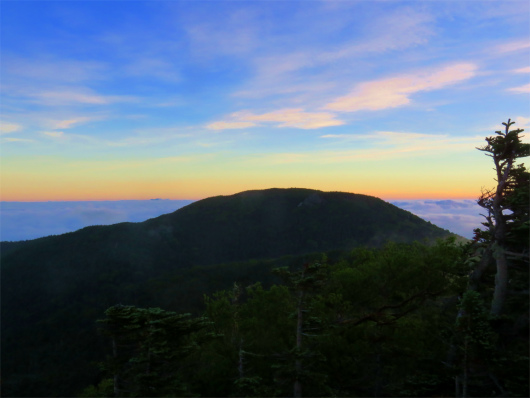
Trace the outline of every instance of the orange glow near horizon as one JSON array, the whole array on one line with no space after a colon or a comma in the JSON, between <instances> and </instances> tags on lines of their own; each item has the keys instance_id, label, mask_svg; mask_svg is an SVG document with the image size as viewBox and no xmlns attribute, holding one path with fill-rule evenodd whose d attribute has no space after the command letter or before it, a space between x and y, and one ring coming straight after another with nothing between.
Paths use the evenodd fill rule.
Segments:
<instances>
[{"instance_id":1,"label":"orange glow near horizon","mask_svg":"<svg viewBox=\"0 0 530 398\"><path fill-rule=\"evenodd\" d=\"M385 162L322 164L308 162L300 164L278 164L243 162L234 162L224 159L214 162L164 163L156 160L142 163L110 161L92 163L88 161L74 161L55 158L3 160L9 166L10 172L6 172L7 168L3 167L0 200L7 201L41 202L46 201L101 201L165 199L197 200L220 195L232 195L243 191L294 187L328 191L341 191L373 196L388 200L432 199L466 199L479 197L482 186L488 186L493 181L488 169L480 165L467 167L465 174L459 176L459 164L448 161L442 165L434 160L412 159L400 163L389 160Z\"/></svg>"},{"instance_id":2,"label":"orange glow near horizon","mask_svg":"<svg viewBox=\"0 0 530 398\"><path fill-rule=\"evenodd\" d=\"M289 186L252 186L237 188L224 187L217 190L205 189L197 189L197 186L171 190L166 189L141 189L137 186L129 187L122 190L116 189L120 184L116 184L113 190L104 189L85 192L75 189L57 192L30 191L7 193L4 189L0 195L0 201L11 202L36 202L59 201L107 201L160 199L177 200L199 200L219 195L227 196L250 190L259 190L273 188L303 188L319 190L326 192L335 191L354 193L377 197L386 201L395 200L428 200L451 199L457 200L470 199L475 199L479 196L480 192L471 193L461 190L450 192L440 190L434 191L425 191L417 190L406 192L400 192L385 190L376 190L372 191L362 190L353 190L346 188L337 188L295 185Z\"/></svg>"}]
</instances>

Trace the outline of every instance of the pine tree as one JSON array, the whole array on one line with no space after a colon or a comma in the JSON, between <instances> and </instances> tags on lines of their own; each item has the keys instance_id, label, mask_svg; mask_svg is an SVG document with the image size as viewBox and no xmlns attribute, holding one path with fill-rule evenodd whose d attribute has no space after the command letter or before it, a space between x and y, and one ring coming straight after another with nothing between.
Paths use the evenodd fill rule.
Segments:
<instances>
[{"instance_id":1,"label":"pine tree","mask_svg":"<svg viewBox=\"0 0 530 398\"><path fill-rule=\"evenodd\" d=\"M487 145L477 148L493 159L495 167L497 185L495 189L484 190L477 203L488 212L484 215L486 222L482 224L487 227L487 231L476 230L476 240L485 240L486 248L480 268L475 269L474 278L478 280L488 264L490 257L495 262L496 270L494 293L491 304L491 314L498 317L503 311L503 307L508 293L510 256L528 262L528 239L525 243L520 239L528 236L528 201L523 202L528 196L528 172L523 165L516 166L515 162L519 159L530 155L530 144L521 143L521 134L523 129L509 130L514 123L509 118L507 123L502 123L505 127L505 131L496 131L497 136L485 138ZM514 244L519 251L515 252L510 249Z\"/></svg>"},{"instance_id":2,"label":"pine tree","mask_svg":"<svg viewBox=\"0 0 530 398\"><path fill-rule=\"evenodd\" d=\"M487 145L477 148L493 159L497 184L495 188L484 190L477 202L485 211L483 225L485 229L476 228L474 240L468 247L468 257L465 262L471 267L467 291L462 294L458 313L450 363L458 357L460 375L456 376L457 396L465 397L472 393L479 394L494 391L503 395L528 396L528 276L529 254L529 173L523 164L516 164L517 160L530 155L530 144L521 142L523 129L509 130L514 123L509 118L504 131L496 131L496 136L486 137ZM483 349L486 342L488 349Z\"/></svg>"},{"instance_id":3,"label":"pine tree","mask_svg":"<svg viewBox=\"0 0 530 398\"><path fill-rule=\"evenodd\" d=\"M158 308L139 308L132 306L117 305L105 310L106 318L99 321L103 326L105 334L111 337L113 353L111 358L106 362L105 367L113 376L115 396L155 396L168 395L179 396L187 392L185 383L181 380L179 374L182 365L182 361L196 346L196 342L189 338L192 333L204 328L207 324L206 318L189 319L189 314L178 314Z\"/></svg>"},{"instance_id":4,"label":"pine tree","mask_svg":"<svg viewBox=\"0 0 530 398\"><path fill-rule=\"evenodd\" d=\"M296 319L295 346L293 350L294 357L293 388L293 397L302 397L303 379L312 373L304 365L304 360L308 358L318 356L318 353L312 352L305 347L304 342L304 337L309 335L307 328L314 328L314 325L310 326L311 320L314 323L319 323L317 319L312 319L308 316L309 310L309 301L311 294L314 294L322 285L326 278L328 269L327 264L327 259L324 257L321 262L306 263L300 271L295 272L291 272L286 268L279 268L273 271L283 278L286 284L295 296L296 302Z\"/></svg>"}]
</instances>

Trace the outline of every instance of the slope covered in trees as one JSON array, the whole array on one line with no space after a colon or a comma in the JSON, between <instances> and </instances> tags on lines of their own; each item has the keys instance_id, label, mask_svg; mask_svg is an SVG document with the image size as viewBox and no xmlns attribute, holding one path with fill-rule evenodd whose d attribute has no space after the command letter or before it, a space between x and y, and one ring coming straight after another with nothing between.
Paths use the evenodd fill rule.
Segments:
<instances>
[{"instance_id":1,"label":"slope covered in trees","mask_svg":"<svg viewBox=\"0 0 530 398\"><path fill-rule=\"evenodd\" d=\"M375 197L335 192L328 193L303 189L273 189L262 191L251 191L225 197L215 197L196 202L173 213L143 222L90 227L72 233L7 245L2 252L2 349L3 389L10 395L41 396L72 395L99 373L93 362L99 360L107 342L95 333L95 322L108 307L118 304L141 306L160 306L169 311L197 311L200 307L203 294L228 287L234 282L271 284L274 280L269 271L272 267L287 265L297 261L296 256L333 250L348 250L363 246L378 246L389 240L407 242L444 237L450 233Z\"/></svg>"},{"instance_id":2,"label":"slope covered in trees","mask_svg":"<svg viewBox=\"0 0 530 398\"><path fill-rule=\"evenodd\" d=\"M465 286L466 276L459 262L463 251L449 240L432 246L417 244L389 244L381 249L356 249L333 261L321 256L291 269L279 268L274 271L282 277L282 282L267 288L258 283L247 285L236 283L230 288L205 296L205 314L211 323L188 338L187 347L192 340L198 342L196 349L169 362L167 368L178 367L178 386L171 388L158 382L166 377L163 371L156 377L146 366L137 367L136 352L110 355L104 363L108 370L99 384L87 388L83 394L90 396L142 396L141 388L136 381L152 376L152 396L428 396L433 393L453 389L452 369L442 366L449 344L446 338L454 321L455 294ZM135 329L135 341L146 357L149 329ZM131 312L129 307L112 307L102 321L106 324L114 322L116 311ZM117 341L126 347L126 338L118 336Z\"/></svg>"}]
</instances>

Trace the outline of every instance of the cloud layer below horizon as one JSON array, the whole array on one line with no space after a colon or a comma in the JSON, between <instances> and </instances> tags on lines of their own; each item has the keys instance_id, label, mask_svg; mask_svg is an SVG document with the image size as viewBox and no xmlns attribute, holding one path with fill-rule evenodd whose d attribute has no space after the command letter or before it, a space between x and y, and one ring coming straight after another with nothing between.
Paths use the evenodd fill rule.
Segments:
<instances>
[{"instance_id":1,"label":"cloud layer below horizon","mask_svg":"<svg viewBox=\"0 0 530 398\"><path fill-rule=\"evenodd\" d=\"M92 225L108 225L123 222L139 222L175 211L180 208L193 202L188 200L132 200L128 201L94 201L72 202L0 202L0 216L2 220L0 227L0 241L12 241L29 240L51 235L58 235L74 231ZM480 207L472 200L410 200L408 201L389 201L393 204L443 228L467 238L471 238L473 229L479 227L481 222Z\"/></svg>"}]
</instances>

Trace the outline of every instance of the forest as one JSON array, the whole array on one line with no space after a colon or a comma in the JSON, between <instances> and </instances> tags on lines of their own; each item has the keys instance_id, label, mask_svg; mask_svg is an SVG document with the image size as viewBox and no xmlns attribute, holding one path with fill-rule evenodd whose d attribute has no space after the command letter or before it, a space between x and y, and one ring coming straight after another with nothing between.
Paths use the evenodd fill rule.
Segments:
<instances>
[{"instance_id":1,"label":"forest","mask_svg":"<svg viewBox=\"0 0 530 398\"><path fill-rule=\"evenodd\" d=\"M530 155L530 145L521 142L522 132L509 119L504 130L486 138L486 145L476 148L492 158L496 183L492 190L484 189L477 202L483 209L484 223L475 230L474 240L464 242L410 214L401 213L373 198L293 191L275 197L285 209L295 208L274 222L255 197L263 198L259 192L237 197L237 217L229 202L219 197L171 215L195 224L197 241L172 229L167 218L149 220L150 233L128 224L113 228L91 227L83 233L3 245L2 261L3 285L2 298L3 396L143 397L148 396L260 396L443 397L529 396L529 172L519 160ZM57 264L48 275L41 272L33 259L47 257ZM139 250L130 250L119 230L127 230ZM198 227L197 214L207 222L217 217L211 229ZM217 246L211 251L205 243L213 236L220 236ZM73 269L66 259L78 257L82 267ZM91 248L91 238L95 245L108 245L103 253ZM150 250L167 259L158 261L149 256ZM258 236L251 228L258 224L265 225ZM57 280L55 291L45 285ZM78 254L95 251L95 258ZM363 228L350 229L355 222ZM352 215L343 223L344 214Z\"/></svg>"}]
</instances>

